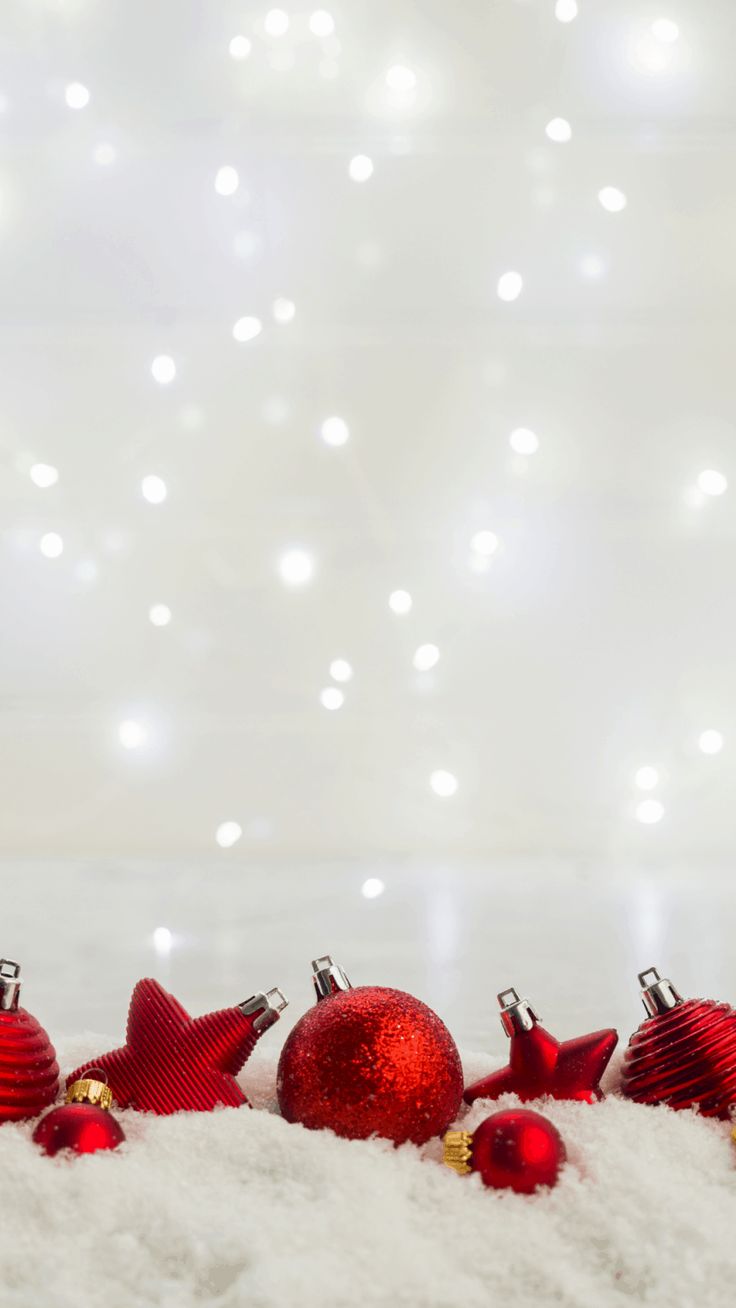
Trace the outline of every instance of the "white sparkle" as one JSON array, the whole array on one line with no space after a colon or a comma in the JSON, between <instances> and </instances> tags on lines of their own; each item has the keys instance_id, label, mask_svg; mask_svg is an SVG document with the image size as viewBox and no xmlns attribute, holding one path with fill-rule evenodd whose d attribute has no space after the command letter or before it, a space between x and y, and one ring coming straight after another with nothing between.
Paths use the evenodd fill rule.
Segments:
<instances>
[{"instance_id":1,"label":"white sparkle","mask_svg":"<svg viewBox=\"0 0 736 1308\"><path fill-rule=\"evenodd\" d=\"M224 165L219 168L215 176L214 183L214 189L221 196L228 197L232 195L237 191L239 184L239 178L237 170L233 167L229 165Z\"/></svg>"},{"instance_id":2,"label":"white sparkle","mask_svg":"<svg viewBox=\"0 0 736 1308\"><path fill-rule=\"evenodd\" d=\"M320 702L324 708L330 711L334 711L338 710L343 706L345 697L344 692L337 687L331 686L323 689L320 694Z\"/></svg>"},{"instance_id":3,"label":"white sparkle","mask_svg":"<svg viewBox=\"0 0 736 1308\"><path fill-rule=\"evenodd\" d=\"M310 554L302 548L294 548L285 552L279 560L278 569L283 582L287 585L293 587L304 585L311 580L314 572L314 563Z\"/></svg>"},{"instance_id":4,"label":"white sparkle","mask_svg":"<svg viewBox=\"0 0 736 1308\"><path fill-rule=\"evenodd\" d=\"M377 898L383 894L385 890L385 883L379 878L372 877L367 879L362 883L361 892L364 898L369 899Z\"/></svg>"},{"instance_id":5,"label":"white sparkle","mask_svg":"<svg viewBox=\"0 0 736 1308\"><path fill-rule=\"evenodd\" d=\"M661 820L664 815L664 807L661 802L655 799L647 799L641 801L636 808L636 817L639 822L646 825L656 824Z\"/></svg>"},{"instance_id":6,"label":"white sparkle","mask_svg":"<svg viewBox=\"0 0 736 1308\"><path fill-rule=\"evenodd\" d=\"M727 477L719 471L712 469L707 469L700 473L697 480L697 485L700 491L709 496L714 497L718 497L726 492L728 485Z\"/></svg>"},{"instance_id":7,"label":"white sparkle","mask_svg":"<svg viewBox=\"0 0 736 1308\"><path fill-rule=\"evenodd\" d=\"M237 821L227 820L219 824L215 832L215 838L216 842L221 848L226 849L230 848L238 842L243 834L241 825Z\"/></svg>"},{"instance_id":8,"label":"white sparkle","mask_svg":"<svg viewBox=\"0 0 736 1308\"><path fill-rule=\"evenodd\" d=\"M578 11L577 0L556 0L555 9L555 16L558 21L565 23L571 22L577 17Z\"/></svg>"},{"instance_id":9,"label":"white sparkle","mask_svg":"<svg viewBox=\"0 0 736 1308\"><path fill-rule=\"evenodd\" d=\"M471 539L470 545L473 552L485 558L489 558L497 551L499 544L499 539L495 533L486 529L475 532Z\"/></svg>"},{"instance_id":10,"label":"white sparkle","mask_svg":"<svg viewBox=\"0 0 736 1308\"><path fill-rule=\"evenodd\" d=\"M364 154L359 154L350 159L348 169L349 175L352 180L360 183L368 180L372 175L374 171L374 165L372 159L368 156Z\"/></svg>"},{"instance_id":11,"label":"white sparkle","mask_svg":"<svg viewBox=\"0 0 736 1308\"><path fill-rule=\"evenodd\" d=\"M715 729L707 729L700 734L698 742L698 746L702 753L709 755L714 755L718 753L722 750L724 743L724 738L722 733Z\"/></svg>"},{"instance_id":12,"label":"white sparkle","mask_svg":"<svg viewBox=\"0 0 736 1308\"><path fill-rule=\"evenodd\" d=\"M55 559L61 556L63 552L64 546L63 538L57 532L48 532L43 535L39 542L39 548L42 555L48 559Z\"/></svg>"},{"instance_id":13,"label":"white sparkle","mask_svg":"<svg viewBox=\"0 0 736 1308\"><path fill-rule=\"evenodd\" d=\"M417 671L428 671L436 666L440 658L440 652L437 646L431 643L421 645L417 648L413 656L413 665Z\"/></svg>"},{"instance_id":14,"label":"white sparkle","mask_svg":"<svg viewBox=\"0 0 736 1308\"><path fill-rule=\"evenodd\" d=\"M391 610L395 615L402 616L408 614L411 610L413 602L411 594L407 591L402 589L398 589L391 592L389 596L388 603Z\"/></svg>"},{"instance_id":15,"label":"white sparkle","mask_svg":"<svg viewBox=\"0 0 736 1308\"><path fill-rule=\"evenodd\" d=\"M347 422L341 416L330 416L321 423L320 434L323 440L328 446L337 447L344 445L348 441L350 433Z\"/></svg>"},{"instance_id":16,"label":"white sparkle","mask_svg":"<svg viewBox=\"0 0 736 1308\"><path fill-rule=\"evenodd\" d=\"M159 476L155 474L148 474L142 478L141 485L141 493L146 501L151 504L156 505L163 503L167 497L167 487L165 481Z\"/></svg>"},{"instance_id":17,"label":"white sparkle","mask_svg":"<svg viewBox=\"0 0 736 1308\"><path fill-rule=\"evenodd\" d=\"M153 944L155 952L160 956L166 957L171 953L173 942L173 935L169 928L160 926L153 931Z\"/></svg>"},{"instance_id":18,"label":"white sparkle","mask_svg":"<svg viewBox=\"0 0 736 1308\"><path fill-rule=\"evenodd\" d=\"M277 297L272 304L272 314L275 321L281 325L285 325L293 321L296 313L296 307L293 301L285 297Z\"/></svg>"},{"instance_id":19,"label":"white sparkle","mask_svg":"<svg viewBox=\"0 0 736 1308\"><path fill-rule=\"evenodd\" d=\"M290 21L286 12L280 9L273 9L266 14L263 25L266 33L272 37L279 37L285 34L289 30Z\"/></svg>"},{"instance_id":20,"label":"white sparkle","mask_svg":"<svg viewBox=\"0 0 736 1308\"><path fill-rule=\"evenodd\" d=\"M502 274L499 278L497 284L497 295L502 301L509 302L515 301L521 293L523 286L523 278L519 272L511 270Z\"/></svg>"},{"instance_id":21,"label":"white sparkle","mask_svg":"<svg viewBox=\"0 0 736 1308\"><path fill-rule=\"evenodd\" d=\"M136 720L130 719L121 722L118 727L118 736L121 746L127 750L137 750L146 744L148 737L148 731L144 724Z\"/></svg>"},{"instance_id":22,"label":"white sparkle","mask_svg":"<svg viewBox=\"0 0 736 1308\"><path fill-rule=\"evenodd\" d=\"M151 364L151 373L155 381L161 385L168 385L173 381L176 375L176 364L172 357L167 355L159 355L154 358Z\"/></svg>"},{"instance_id":23,"label":"white sparkle","mask_svg":"<svg viewBox=\"0 0 736 1308\"><path fill-rule=\"evenodd\" d=\"M334 31L335 27L335 23L331 14L325 10L319 10L312 13L309 20L309 26L311 33L315 36L322 38L330 36Z\"/></svg>"},{"instance_id":24,"label":"white sparkle","mask_svg":"<svg viewBox=\"0 0 736 1308\"><path fill-rule=\"evenodd\" d=\"M537 452L539 445L539 440L536 434L532 430L522 427L514 430L510 433L509 440L510 447L518 454L530 456Z\"/></svg>"},{"instance_id":25,"label":"white sparkle","mask_svg":"<svg viewBox=\"0 0 736 1308\"><path fill-rule=\"evenodd\" d=\"M90 98L90 93L87 87L83 84L79 82L73 82L68 84L65 90L65 102L69 108L77 110L85 108L89 104Z\"/></svg>"},{"instance_id":26,"label":"white sparkle","mask_svg":"<svg viewBox=\"0 0 736 1308\"><path fill-rule=\"evenodd\" d=\"M572 130L569 121L561 117L557 117L550 120L546 125L545 132L548 138L555 143L566 143L570 141L572 134Z\"/></svg>"},{"instance_id":27,"label":"white sparkle","mask_svg":"<svg viewBox=\"0 0 736 1308\"><path fill-rule=\"evenodd\" d=\"M251 52L252 44L250 40L245 36L241 34L236 34L230 41L228 47L229 53L232 58L236 60L242 60L248 57Z\"/></svg>"},{"instance_id":28,"label":"white sparkle","mask_svg":"<svg viewBox=\"0 0 736 1308\"><path fill-rule=\"evenodd\" d=\"M59 474L58 470L55 466L44 463L36 463L31 466L29 474L32 481L38 488L46 489L55 485L59 479Z\"/></svg>"},{"instance_id":29,"label":"white sparkle","mask_svg":"<svg viewBox=\"0 0 736 1308\"><path fill-rule=\"evenodd\" d=\"M353 669L351 664L344 658L335 658L330 664L329 669L330 675L335 681L343 683L350 681L353 676Z\"/></svg>"},{"instance_id":30,"label":"white sparkle","mask_svg":"<svg viewBox=\"0 0 736 1308\"><path fill-rule=\"evenodd\" d=\"M171 622L172 616L172 611L168 605L161 603L157 603L150 606L148 615L151 624L157 627L165 627Z\"/></svg>"},{"instance_id":31,"label":"white sparkle","mask_svg":"<svg viewBox=\"0 0 736 1308\"><path fill-rule=\"evenodd\" d=\"M646 765L639 768L635 773L634 780L636 787L641 790L652 790L659 784L659 771L653 766Z\"/></svg>"},{"instance_id":32,"label":"white sparkle","mask_svg":"<svg viewBox=\"0 0 736 1308\"><path fill-rule=\"evenodd\" d=\"M260 319L254 316L244 316L237 320L233 327L232 332L234 338L237 342L242 343L248 342L256 338L262 332L262 324Z\"/></svg>"},{"instance_id":33,"label":"white sparkle","mask_svg":"<svg viewBox=\"0 0 736 1308\"><path fill-rule=\"evenodd\" d=\"M616 187L610 186L605 186L598 193L598 198L601 205L607 212L614 213L620 212L626 207L627 199L623 191Z\"/></svg>"},{"instance_id":34,"label":"white sparkle","mask_svg":"<svg viewBox=\"0 0 736 1308\"><path fill-rule=\"evenodd\" d=\"M440 769L432 772L429 781L430 786L433 792L438 796L442 798L448 798L454 796L458 789L458 781L454 774L444 769Z\"/></svg>"}]
</instances>

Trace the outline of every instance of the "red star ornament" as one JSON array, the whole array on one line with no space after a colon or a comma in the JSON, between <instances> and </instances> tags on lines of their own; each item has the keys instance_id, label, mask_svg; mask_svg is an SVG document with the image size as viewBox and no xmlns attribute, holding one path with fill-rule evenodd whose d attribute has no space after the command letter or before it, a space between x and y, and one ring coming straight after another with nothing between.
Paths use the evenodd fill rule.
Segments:
<instances>
[{"instance_id":1,"label":"red star ornament","mask_svg":"<svg viewBox=\"0 0 736 1308\"><path fill-rule=\"evenodd\" d=\"M241 1004L192 1019L180 1003L154 979L143 979L134 987L129 1010L125 1045L86 1063L67 1078L68 1086L94 1072L98 1080L105 1080L118 1106L165 1115L180 1111L210 1111L220 1104L236 1107L249 1103L234 1078L248 1059L259 1037L278 1019L287 1001L279 989L256 994Z\"/></svg>"},{"instance_id":2,"label":"red star ornament","mask_svg":"<svg viewBox=\"0 0 736 1308\"><path fill-rule=\"evenodd\" d=\"M599 1082L617 1044L618 1036L614 1029L606 1029L563 1042L558 1041L539 1024L537 1015L527 1000L521 1000L513 988L498 994L502 1024L511 1041L509 1063L507 1067L495 1072L466 1088L463 1099L470 1105L477 1099L494 1099L507 1092L515 1093L523 1102L549 1094L553 1098L595 1102L603 1097Z\"/></svg>"}]
</instances>

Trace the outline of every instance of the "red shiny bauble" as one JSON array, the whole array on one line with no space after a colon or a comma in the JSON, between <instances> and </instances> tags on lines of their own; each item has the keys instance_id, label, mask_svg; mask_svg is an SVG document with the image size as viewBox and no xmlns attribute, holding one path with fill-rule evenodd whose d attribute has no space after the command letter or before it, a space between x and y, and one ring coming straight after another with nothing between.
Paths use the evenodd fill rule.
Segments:
<instances>
[{"instance_id":1,"label":"red shiny bauble","mask_svg":"<svg viewBox=\"0 0 736 1308\"><path fill-rule=\"evenodd\" d=\"M479 1174L485 1185L495 1188L509 1188L520 1194L528 1194L543 1186L551 1187L556 1184L560 1169L566 1159L566 1150L562 1138L554 1125L539 1113L524 1109L512 1109L498 1112L483 1121L472 1135L472 1149L471 1170Z\"/></svg>"},{"instance_id":2,"label":"red shiny bauble","mask_svg":"<svg viewBox=\"0 0 736 1308\"><path fill-rule=\"evenodd\" d=\"M32 1015L21 1007L0 1010L0 1122L19 1120L36 1116L51 1104L57 1097L59 1085L59 1070L54 1049L46 1032Z\"/></svg>"},{"instance_id":3,"label":"red shiny bauble","mask_svg":"<svg viewBox=\"0 0 736 1308\"><path fill-rule=\"evenodd\" d=\"M144 979L136 985L130 1002L125 1046L90 1060L67 1079L68 1086L94 1072L102 1074L118 1105L164 1115L179 1111L209 1111L219 1105L240 1106L248 1103L235 1078L245 1063L261 1034L277 1020L286 1001L278 990L258 994L238 1005L193 1019L174 996L153 979Z\"/></svg>"},{"instance_id":4,"label":"red shiny bauble","mask_svg":"<svg viewBox=\"0 0 736 1308\"><path fill-rule=\"evenodd\" d=\"M71 1103L59 1106L43 1117L33 1131L33 1139L48 1155L53 1155L66 1148L80 1154L90 1154L102 1149L115 1149L125 1140L124 1132L117 1121L109 1112L95 1105L82 1103Z\"/></svg>"},{"instance_id":5,"label":"red shiny bauble","mask_svg":"<svg viewBox=\"0 0 736 1308\"><path fill-rule=\"evenodd\" d=\"M654 978L641 992L648 1016L631 1038L624 1056L621 1088L624 1095L639 1103L667 1105L676 1110L697 1106L703 1116L727 1117L731 1105L736 1104L736 1012L729 1004L703 999L683 1000L669 980L661 979L655 969L651 969L639 979Z\"/></svg>"},{"instance_id":6,"label":"red shiny bauble","mask_svg":"<svg viewBox=\"0 0 736 1308\"><path fill-rule=\"evenodd\" d=\"M338 990L323 997L301 1018L285 1042L278 1068L278 1100L284 1119L315 1129L329 1128L342 1137L362 1139L377 1135L401 1144L409 1140L418 1144L443 1133L456 1116L461 1102L463 1085L460 1058L451 1035L437 1015L423 1003L405 992L384 987L363 986Z\"/></svg>"}]
</instances>

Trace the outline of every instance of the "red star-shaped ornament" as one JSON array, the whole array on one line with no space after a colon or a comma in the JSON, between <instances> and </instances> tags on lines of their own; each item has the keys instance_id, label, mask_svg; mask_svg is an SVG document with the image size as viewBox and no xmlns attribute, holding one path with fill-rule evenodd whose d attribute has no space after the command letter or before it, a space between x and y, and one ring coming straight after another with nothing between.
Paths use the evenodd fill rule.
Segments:
<instances>
[{"instance_id":1,"label":"red star-shaped ornament","mask_svg":"<svg viewBox=\"0 0 736 1308\"><path fill-rule=\"evenodd\" d=\"M165 1115L178 1111L209 1111L219 1105L238 1107L248 1102L234 1078L248 1059L259 1037L278 1019L287 1001L278 989L255 995L241 1004L192 1019L175 997L165 991L155 979L143 979L136 985L130 1002L125 1045L86 1063L67 1078L67 1086L95 1071L97 1079L106 1081L118 1106Z\"/></svg>"},{"instance_id":2,"label":"red star-shaped ornament","mask_svg":"<svg viewBox=\"0 0 736 1308\"><path fill-rule=\"evenodd\" d=\"M507 1092L515 1093L521 1100L530 1100L546 1095L559 1099L570 1099L593 1102L603 1097L599 1083L619 1038L614 1029L606 1029L563 1042L558 1041L538 1023L538 1017L527 1000L521 1000L513 988L498 994L502 1024L511 1040L510 1057L508 1066L474 1083L465 1090L464 1099L469 1104L480 1098L494 1099Z\"/></svg>"}]
</instances>

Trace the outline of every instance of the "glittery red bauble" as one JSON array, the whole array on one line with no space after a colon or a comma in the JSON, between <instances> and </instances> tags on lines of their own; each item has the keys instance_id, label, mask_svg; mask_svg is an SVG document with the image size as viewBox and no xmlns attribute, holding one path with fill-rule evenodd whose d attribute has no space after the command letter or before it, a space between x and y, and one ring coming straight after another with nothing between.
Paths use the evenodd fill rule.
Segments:
<instances>
[{"instance_id":1,"label":"glittery red bauble","mask_svg":"<svg viewBox=\"0 0 736 1308\"><path fill-rule=\"evenodd\" d=\"M246 1003L192 1019L176 998L164 990L156 980L144 979L136 985L130 1003L125 1046L90 1060L67 1078L67 1084L101 1072L118 1105L166 1115L180 1110L209 1111L219 1105L240 1106L248 1103L235 1078L251 1053L260 1035L275 1021L286 1002L278 990L256 995ZM271 1003L271 996L278 996L277 1006Z\"/></svg>"},{"instance_id":2,"label":"glittery red bauble","mask_svg":"<svg viewBox=\"0 0 736 1308\"><path fill-rule=\"evenodd\" d=\"M409 1141L421 1143L444 1132L459 1112L463 1085L459 1054L450 1033L435 1013L419 1000L402 991L368 985L334 993L322 999L295 1025L284 1046L278 1067L278 1098L283 1117L312 1129L329 1128L342 1137L363 1139L375 1134L400 1144Z\"/></svg>"},{"instance_id":3,"label":"glittery red bauble","mask_svg":"<svg viewBox=\"0 0 736 1308\"><path fill-rule=\"evenodd\" d=\"M56 1100L59 1086L59 1070L54 1049L46 1032L32 1015L22 1008L11 1010L0 1010L0 1122L18 1120L36 1116Z\"/></svg>"},{"instance_id":4,"label":"glittery red bauble","mask_svg":"<svg viewBox=\"0 0 736 1308\"><path fill-rule=\"evenodd\" d=\"M89 1154L101 1149L115 1149L125 1140L124 1132L115 1118L107 1111L95 1105L78 1103L60 1105L42 1118L33 1132L33 1139L48 1155L54 1155L62 1149L70 1149L79 1154Z\"/></svg>"},{"instance_id":5,"label":"glittery red bauble","mask_svg":"<svg viewBox=\"0 0 736 1308\"><path fill-rule=\"evenodd\" d=\"M704 1116L728 1116L729 1106L736 1103L736 1012L728 1004L702 999L682 1000L669 982L658 979L649 991L668 985L677 998L672 1007L648 1017L632 1036L624 1056L621 1088L624 1095L639 1103L664 1104L676 1110L697 1106Z\"/></svg>"},{"instance_id":6,"label":"glittery red bauble","mask_svg":"<svg viewBox=\"0 0 736 1308\"><path fill-rule=\"evenodd\" d=\"M542 1115L530 1110L514 1109L497 1112L483 1121L472 1135L472 1157L469 1168L480 1175L485 1185L496 1188L512 1188L516 1193L528 1194L543 1186L554 1186L566 1157L565 1145L555 1126Z\"/></svg>"}]
</instances>

